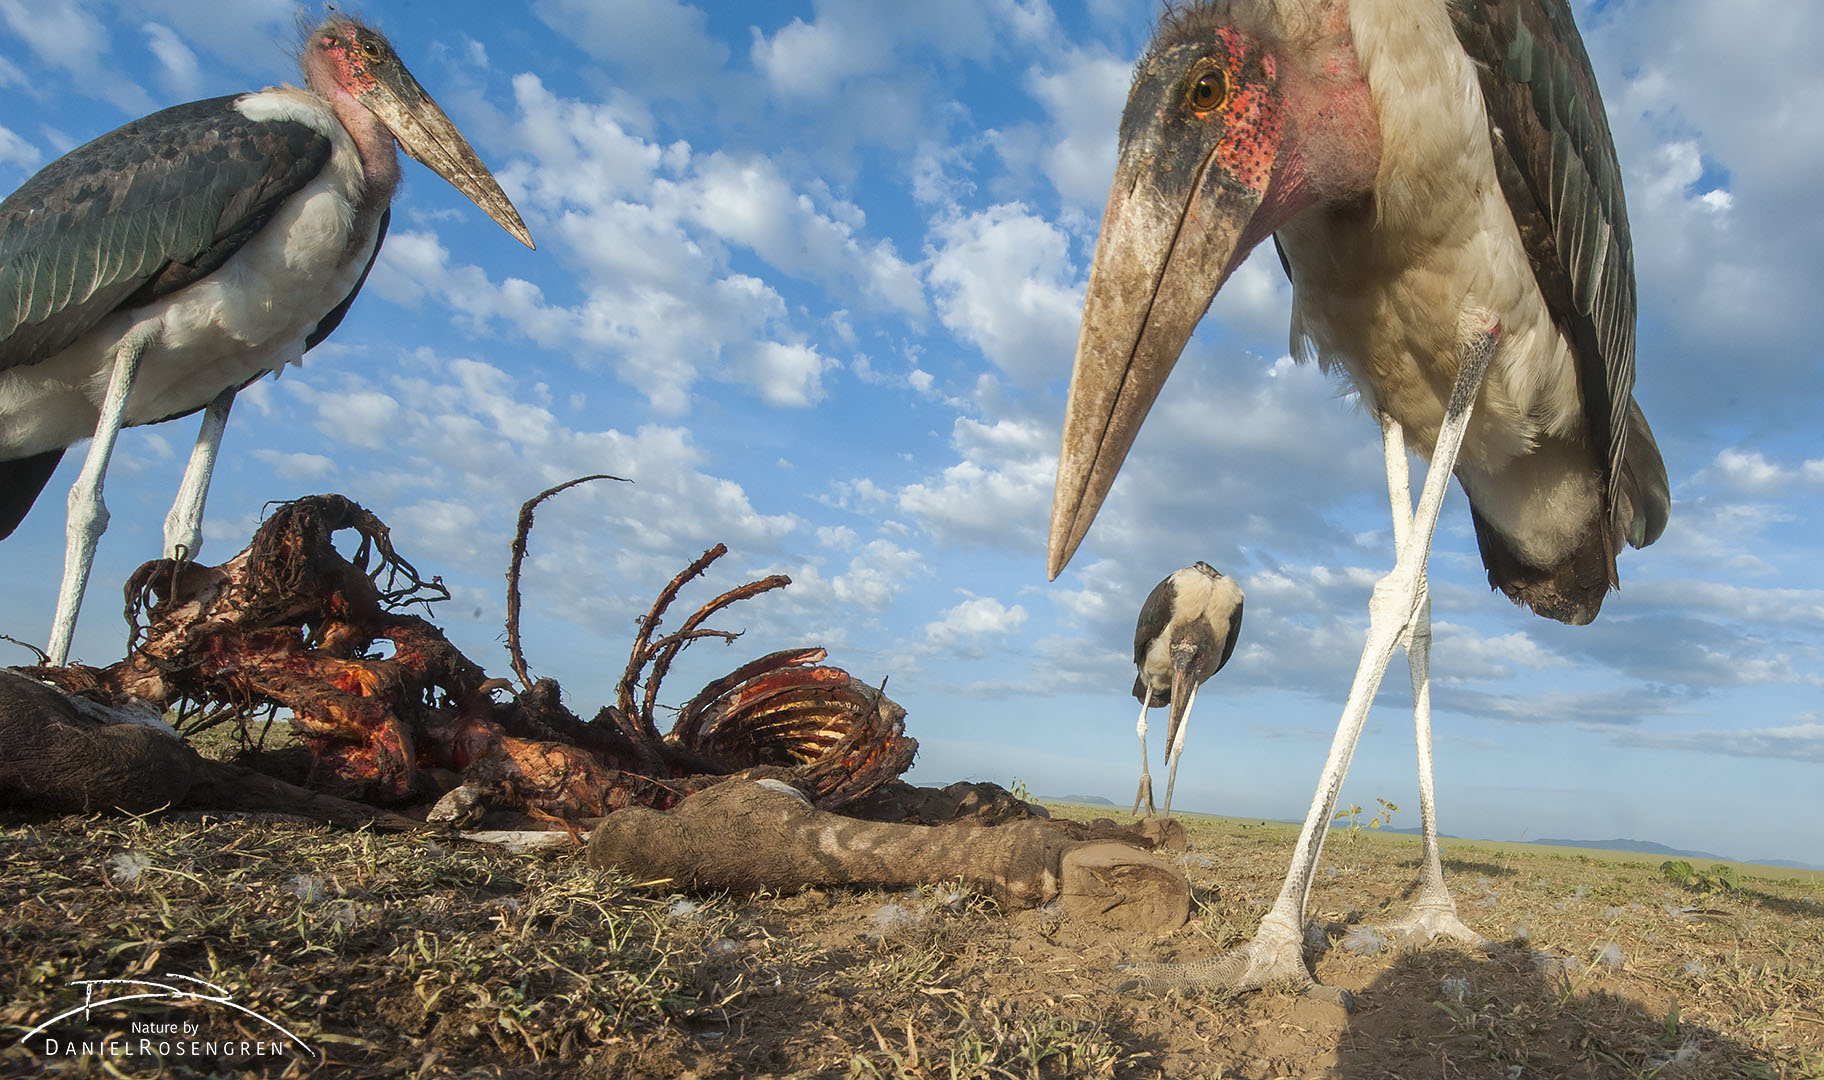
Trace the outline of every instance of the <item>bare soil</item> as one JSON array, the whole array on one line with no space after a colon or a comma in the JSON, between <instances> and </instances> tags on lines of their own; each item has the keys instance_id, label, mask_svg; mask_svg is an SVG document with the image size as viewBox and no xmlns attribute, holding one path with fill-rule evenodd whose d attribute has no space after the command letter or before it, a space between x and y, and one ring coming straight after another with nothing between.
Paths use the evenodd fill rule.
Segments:
<instances>
[{"instance_id":1,"label":"bare soil","mask_svg":"<svg viewBox=\"0 0 1824 1080\"><path fill-rule=\"evenodd\" d=\"M1010 911L949 882L908 891L831 890L748 897L689 896L588 868L580 847L523 855L465 841L256 820L198 821L13 815L0 823L0 1075L470 1077L1493 1077L1824 1077L1824 875L1750 868L1733 889L1705 894L1667 882L1651 858L1459 842L1448 844L1446 868L1466 921L1498 943L1488 954L1449 945L1365 955L1340 947L1369 924L1401 913L1416 873L1417 838L1366 832L1331 836L1312 901L1315 976L1356 994L1355 1013L1288 991L1160 996L1121 990L1123 961L1193 958L1246 940L1277 890L1294 834L1284 825L1191 817L1184 865L1197 891L1190 924L1162 937L1127 939L1088 933L1054 910ZM207 980L228 1003L163 995L82 1011L87 979L195 986L173 976ZM264 1057L237 1051L263 1040L279 1045Z\"/></svg>"}]
</instances>

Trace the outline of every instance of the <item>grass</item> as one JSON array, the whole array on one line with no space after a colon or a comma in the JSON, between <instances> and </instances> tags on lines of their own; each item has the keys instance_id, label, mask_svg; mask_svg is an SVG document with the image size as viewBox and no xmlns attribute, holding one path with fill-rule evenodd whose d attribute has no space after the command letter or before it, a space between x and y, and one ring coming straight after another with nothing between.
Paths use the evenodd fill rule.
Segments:
<instances>
[{"instance_id":1,"label":"grass","mask_svg":"<svg viewBox=\"0 0 1824 1080\"><path fill-rule=\"evenodd\" d=\"M1649 857L1450 841L1446 868L1465 921L1499 943L1490 954L1442 946L1358 956L1340 945L1354 927L1402 913L1416 872L1417 838L1369 831L1327 847L1310 902L1324 948L1313 959L1317 978L1357 994L1356 1014L1281 990L1243 995L1117 993L1125 960L1195 959L1246 940L1277 891L1295 831L1284 825L1186 815L1196 904L1189 925L1159 940L1107 940L1047 911L1007 911L949 882L893 893L843 890L691 898L589 868L573 850L515 855L461 841L268 823L0 816L0 1075L194 1075L962 1078L1165 1077L1824 1077L1824 879L1794 871L1738 866L1737 888L1703 898L1667 880ZM82 1002L79 980L157 978L171 972L209 980L242 1006L283 1023L320 1056L51 1057L19 1036ZM257 1039L270 1028L226 1006L151 999L68 1018L53 1029L65 1042L136 1036L135 1025L187 1019L221 1040ZM1059 811L1088 818L1108 811L1073 806Z\"/></svg>"}]
</instances>

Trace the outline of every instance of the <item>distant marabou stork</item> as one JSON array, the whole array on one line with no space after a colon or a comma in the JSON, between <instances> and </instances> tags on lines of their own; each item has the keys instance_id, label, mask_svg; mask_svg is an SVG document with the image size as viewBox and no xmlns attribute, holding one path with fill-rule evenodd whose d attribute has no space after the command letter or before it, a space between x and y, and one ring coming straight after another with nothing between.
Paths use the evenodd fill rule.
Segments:
<instances>
[{"instance_id":1,"label":"distant marabou stork","mask_svg":"<svg viewBox=\"0 0 1824 1080\"><path fill-rule=\"evenodd\" d=\"M97 541L107 522L101 486L119 429L208 410L165 529L165 555L179 560L195 557L210 474L234 394L255 379L296 362L339 324L368 274L384 237L400 172L394 142L449 181L529 248L533 243L517 211L451 121L412 77L381 33L345 17L333 15L309 34L300 61L308 90L280 87L175 106L130 123L54 161L0 204L0 539L18 527L70 444L94 435L84 466L70 493L65 571L49 648L51 663L64 663Z\"/></svg>"},{"instance_id":2,"label":"distant marabou stork","mask_svg":"<svg viewBox=\"0 0 1824 1080\"><path fill-rule=\"evenodd\" d=\"M1169 574L1149 594L1137 619L1134 648L1137 672L1133 694L1142 703L1136 728L1141 748L1142 771L1135 803L1136 814L1143 803L1149 817L1155 810L1146 744L1148 710L1157 705L1170 706L1166 744L1169 769L1163 816L1169 818L1177 768L1184 746L1190 713L1199 687L1225 665L1234 651L1242 620L1244 596L1239 586L1203 561Z\"/></svg>"},{"instance_id":3,"label":"distant marabou stork","mask_svg":"<svg viewBox=\"0 0 1824 1080\"><path fill-rule=\"evenodd\" d=\"M1460 922L1441 875L1431 784L1426 563L1440 505L1453 470L1465 489L1490 583L1539 614L1570 623L1590 622L1616 578L1616 551L1653 542L1663 529L1671 502L1663 462L1633 396L1635 281L1619 168L1594 76L1566 0L1205 0L1167 13L1139 64L1119 131L1119 160L1090 277L1062 442L1049 545L1049 571L1054 578L1082 540L1169 371L1218 288L1256 245L1273 235L1293 285L1293 351L1342 371L1382 425L1397 554L1394 570L1374 587L1365 650L1281 893L1248 946L1198 963L1154 970L1154 984L1188 981L1246 988L1282 981L1312 985L1301 957L1301 922L1324 834L1370 703L1397 645L1407 649L1416 700L1424 864L1421 893L1399 933L1480 940ZM1431 462L1415 513L1407 484L1407 440Z\"/></svg>"}]
</instances>

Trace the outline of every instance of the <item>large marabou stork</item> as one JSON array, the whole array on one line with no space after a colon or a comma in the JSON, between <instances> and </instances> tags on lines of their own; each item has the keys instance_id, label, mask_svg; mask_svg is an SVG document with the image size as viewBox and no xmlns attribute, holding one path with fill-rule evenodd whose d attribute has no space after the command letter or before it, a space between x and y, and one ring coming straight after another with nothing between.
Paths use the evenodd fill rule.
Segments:
<instances>
[{"instance_id":1,"label":"large marabou stork","mask_svg":"<svg viewBox=\"0 0 1824 1080\"><path fill-rule=\"evenodd\" d=\"M297 362L339 324L365 280L384 237L400 172L394 142L450 182L529 248L532 237L489 171L377 30L337 14L310 31L300 59L307 90L283 87L179 105L136 120L57 159L0 203L0 539L16 529L71 443L95 437L70 496L65 569L49 650L51 663L64 663L97 541L108 520L100 489L119 429L208 410L165 529L165 555L180 560L195 557L210 474L234 394L260 376Z\"/></svg>"},{"instance_id":2,"label":"large marabou stork","mask_svg":"<svg viewBox=\"0 0 1824 1080\"><path fill-rule=\"evenodd\" d=\"M1168 770L1163 816L1169 819L1177 769L1188 732L1188 721L1200 686L1224 667L1234 652L1241 625L1245 597L1238 584L1202 560L1166 576L1148 595L1136 622L1134 654L1137 672L1133 692L1141 704L1136 730L1141 749L1142 770L1135 802L1135 814L1143 804L1149 817L1155 810L1146 744L1148 711L1157 704L1169 707L1166 746Z\"/></svg>"},{"instance_id":3,"label":"large marabou stork","mask_svg":"<svg viewBox=\"0 0 1824 1080\"><path fill-rule=\"evenodd\" d=\"M1157 393L1215 292L1254 246L1273 235L1293 285L1293 352L1340 370L1381 422L1398 551L1394 570L1374 587L1367 644L1282 891L1248 946L1196 963L1150 970L1155 985L1187 981L1244 989L1282 981L1313 985L1301 956L1301 923L1321 844L1369 705L1397 645L1407 649L1416 701L1424 864L1421 893L1398 933L1480 940L1459 920L1441 874L1431 784L1428 665L1430 617L1425 567L1441 501L1453 470L1465 489L1490 583L1540 614L1574 624L1591 621L1616 578L1616 551L1653 542L1665 526L1670 500L1663 462L1633 396L1635 283L1620 174L1594 76L1566 0L1207 0L1167 13L1138 66L1119 132L1119 158L1088 288L1062 443L1048 554L1054 578L1083 538ZM1406 480L1408 443L1431 461L1415 513Z\"/></svg>"}]
</instances>

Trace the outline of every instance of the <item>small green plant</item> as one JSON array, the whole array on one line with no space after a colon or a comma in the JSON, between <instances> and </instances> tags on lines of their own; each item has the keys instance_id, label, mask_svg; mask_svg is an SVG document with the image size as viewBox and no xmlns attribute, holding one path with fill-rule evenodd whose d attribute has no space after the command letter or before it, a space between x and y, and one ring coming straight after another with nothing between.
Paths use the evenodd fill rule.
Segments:
<instances>
[{"instance_id":1,"label":"small green plant","mask_svg":"<svg viewBox=\"0 0 1824 1080\"><path fill-rule=\"evenodd\" d=\"M1364 809L1358 804L1351 804L1345 809L1338 810L1333 816L1332 821L1347 821L1347 831L1352 843L1363 827L1378 830L1391 822L1392 816L1400 811L1399 807L1386 799L1377 797L1378 811L1364 819Z\"/></svg>"},{"instance_id":2,"label":"small green plant","mask_svg":"<svg viewBox=\"0 0 1824 1080\"><path fill-rule=\"evenodd\" d=\"M1715 863L1707 871L1699 872L1688 860L1666 860L1661 864L1660 873L1669 883L1681 886L1697 893L1700 902L1707 901L1717 896L1734 892L1739 888L1739 878L1735 870L1726 864Z\"/></svg>"},{"instance_id":3,"label":"small green plant","mask_svg":"<svg viewBox=\"0 0 1824 1080\"><path fill-rule=\"evenodd\" d=\"M1032 796L1029 787L1023 779L1016 777L1011 780L1010 792L1016 799L1028 802L1032 801Z\"/></svg>"}]
</instances>

